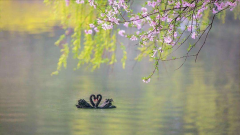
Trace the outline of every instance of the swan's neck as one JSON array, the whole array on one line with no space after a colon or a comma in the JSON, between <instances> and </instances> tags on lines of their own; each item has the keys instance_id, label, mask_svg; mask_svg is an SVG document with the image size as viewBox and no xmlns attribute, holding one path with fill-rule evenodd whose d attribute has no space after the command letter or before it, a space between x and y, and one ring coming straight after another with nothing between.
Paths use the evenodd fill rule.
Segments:
<instances>
[{"instance_id":1,"label":"swan's neck","mask_svg":"<svg viewBox=\"0 0 240 135\"><path fill-rule=\"evenodd\" d=\"M102 99L102 95L99 94L97 97L98 101L96 105L96 109L97 108ZM99 96L99 100L98 98Z\"/></svg>"},{"instance_id":2,"label":"swan's neck","mask_svg":"<svg viewBox=\"0 0 240 135\"><path fill-rule=\"evenodd\" d=\"M95 107L95 105L93 101L92 102L92 98L93 96L95 100L95 95L91 95L90 97L90 101L93 107Z\"/></svg>"}]
</instances>

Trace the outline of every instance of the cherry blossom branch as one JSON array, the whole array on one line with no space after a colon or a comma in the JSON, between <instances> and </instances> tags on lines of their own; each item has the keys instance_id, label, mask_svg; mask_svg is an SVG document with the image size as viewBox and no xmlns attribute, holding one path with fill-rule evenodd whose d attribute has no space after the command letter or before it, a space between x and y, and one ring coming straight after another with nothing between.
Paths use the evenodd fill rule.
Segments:
<instances>
[{"instance_id":1,"label":"cherry blossom branch","mask_svg":"<svg viewBox=\"0 0 240 135\"><path fill-rule=\"evenodd\" d=\"M118 33L120 36L125 37L133 41L138 41L139 48L141 49L139 56L146 55L151 59L155 61L155 66L153 70L149 76L142 79L144 82L148 83L153 75L158 69L159 61L168 61L173 60L180 59L184 58L184 61L176 70L183 66L189 56L190 57L195 56L195 63L197 59L199 54L206 42L206 40L213 26L213 22L215 18L215 16L224 10L228 9L232 10L236 7L240 0L153 0L147 1L145 5L141 8L141 12L137 13L133 13L130 9L132 7L133 1L129 0L128 1L122 0L108 0L105 5L103 10L94 0L81 0L82 3L87 2L91 6L99 10L100 14L97 18L97 20L90 25L90 30L85 31L86 34L92 34L91 29L92 29L98 32L98 29L103 29L105 30L114 29L114 26L121 25L125 26L127 28L131 27L137 29L135 34L130 34L126 33L124 29L119 30ZM186 55L177 58L167 59L168 56L176 52L181 46L187 42L191 38L197 40L193 45L189 46L189 48ZM201 31L200 26L204 25L205 27L205 22L201 21L205 10L212 9L213 17L210 24L207 24L205 29ZM198 51L195 55L189 55L190 52L196 45L200 40L204 34L205 32L206 35L203 43ZM128 19L124 16L128 13ZM183 35L187 38L182 39ZM189 33L186 36L185 33ZM184 29L180 27L185 27ZM153 53L146 54L150 52Z\"/></svg>"}]
</instances>

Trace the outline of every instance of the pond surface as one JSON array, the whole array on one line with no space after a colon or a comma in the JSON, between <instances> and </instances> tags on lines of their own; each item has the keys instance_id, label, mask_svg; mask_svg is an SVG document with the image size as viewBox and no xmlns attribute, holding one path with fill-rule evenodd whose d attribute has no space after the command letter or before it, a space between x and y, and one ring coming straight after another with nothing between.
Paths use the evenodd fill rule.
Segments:
<instances>
[{"instance_id":1,"label":"pond surface","mask_svg":"<svg viewBox=\"0 0 240 135\"><path fill-rule=\"evenodd\" d=\"M124 71L119 63L111 67L104 65L99 69L94 72L90 72L84 67L76 71L72 70L76 67L76 61L69 59L68 68L61 71L59 75L55 76L50 76L51 72L55 71L57 66L57 62L60 55L59 48L53 44L64 31L56 26L45 26L43 31L38 31L35 29L19 30L15 28L6 28L9 26L4 26L4 30L0 32L0 135L76 135L86 135L90 134L109 135L111 134L118 135L193 135L198 134L203 135L207 134L214 135L237 135L240 131L240 66L239 62L240 46L240 30L240 22L232 19L227 19L224 25L217 20L211 32L206 44L200 54L196 64L193 58L188 59L186 63L179 70L175 70L182 62L181 60L161 63L160 70L151 80L149 84L142 83L141 77L148 75L153 70L152 63L144 61L139 63L132 70L134 63L133 59L136 53L136 48L129 49L127 65ZM87 109L78 109L74 106L81 97L88 101L90 94L97 94L102 93L103 98L113 98L116 109L101 110ZM27 8L29 3L20 3ZM36 4L45 7L41 2ZM43 24L43 22L36 23L36 25ZM28 12L23 9L22 13ZM185 52L186 48L181 51Z\"/></svg>"}]
</instances>

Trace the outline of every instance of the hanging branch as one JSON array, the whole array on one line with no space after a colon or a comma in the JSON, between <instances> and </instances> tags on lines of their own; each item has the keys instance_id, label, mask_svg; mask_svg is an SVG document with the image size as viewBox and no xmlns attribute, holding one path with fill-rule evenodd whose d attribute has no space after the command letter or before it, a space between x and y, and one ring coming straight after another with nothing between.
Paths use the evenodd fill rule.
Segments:
<instances>
[{"instance_id":1,"label":"hanging branch","mask_svg":"<svg viewBox=\"0 0 240 135\"><path fill-rule=\"evenodd\" d=\"M240 0L151 0L146 2L141 8L139 13L134 13L131 8L134 3L134 0L110 0L106 1L94 0L77 0L75 4L87 4L97 11L96 19L93 21L85 31L85 35L94 34L98 34L99 30L115 30L116 26L122 25L126 27L118 31L118 34L123 37L127 38L131 41L137 41L137 46L140 51L136 59L140 60L144 57L154 60L154 68L148 77L143 77L143 82L148 83L150 79L158 69L159 61L169 61L173 60L184 59L183 63L179 66L176 70L182 67L188 58L194 56L196 62L201 51L206 42L213 25L216 15L227 9L233 10L238 4ZM190 46L185 54L176 58L167 58L172 55L190 39L196 40L194 44ZM191 50L196 47L197 43L201 40L206 33L203 43L197 53L193 55L190 55ZM212 18L206 18L209 20L203 20L203 16L207 10L212 11ZM126 33L125 29L129 28L135 28L136 31L132 34ZM68 7L70 0L65 0ZM210 20L210 24L206 22ZM205 27L204 30L200 28Z\"/></svg>"}]
</instances>

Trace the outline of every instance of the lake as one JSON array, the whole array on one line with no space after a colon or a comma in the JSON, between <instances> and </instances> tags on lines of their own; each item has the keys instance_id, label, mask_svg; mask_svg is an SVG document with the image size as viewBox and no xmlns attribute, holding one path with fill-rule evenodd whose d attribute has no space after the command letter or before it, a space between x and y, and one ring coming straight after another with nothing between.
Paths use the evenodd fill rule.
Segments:
<instances>
[{"instance_id":1,"label":"lake","mask_svg":"<svg viewBox=\"0 0 240 135\"><path fill-rule=\"evenodd\" d=\"M0 18L2 24L0 34L0 135L86 135L91 134L108 135L112 134L117 135L204 135L208 134L213 135L237 135L240 131L240 44L240 20L233 20L233 16L231 12L223 25L221 20L215 20L215 25L210 33L206 43L201 52L196 63L194 58L189 58L185 64L180 69L176 70L184 60L176 60L168 62L161 62L159 74L157 72L148 84L143 83L141 78L151 73L153 69L153 63L145 61L135 63L134 58L137 53L136 47L132 45L130 41L123 40L124 43L129 43L128 52L128 59L126 63L126 69L122 69L120 58L114 66L102 65L100 69L90 73L87 67L83 67L78 70L72 70L77 66L77 62L69 57L67 69L62 69L59 75L51 76L51 73L56 70L58 59L60 55L60 48L53 44L64 31L52 22L45 23L44 17L48 15L47 12L48 8L40 1L9 1L2 1L1 6L6 5L5 9L5 18ZM103 94L103 99L108 98L113 98L116 109L79 109L74 106L81 97L88 101L91 94L99 94ZM186 51L188 43L179 53ZM16 6L15 2L22 6L20 7ZM14 16L15 14L17 18L10 18ZM200 48L199 44L196 50Z\"/></svg>"}]
</instances>

